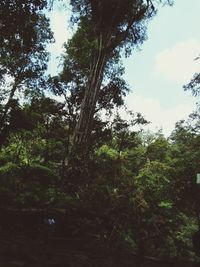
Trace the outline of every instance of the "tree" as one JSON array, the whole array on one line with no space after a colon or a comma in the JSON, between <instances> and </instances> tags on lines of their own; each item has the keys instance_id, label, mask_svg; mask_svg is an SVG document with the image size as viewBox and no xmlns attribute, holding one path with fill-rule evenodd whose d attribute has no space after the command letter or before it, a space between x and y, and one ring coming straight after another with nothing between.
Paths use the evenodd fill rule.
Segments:
<instances>
[{"instance_id":1,"label":"tree","mask_svg":"<svg viewBox=\"0 0 200 267\"><path fill-rule=\"evenodd\" d=\"M129 0L123 1L110 0L112 1L100 0L102 1L92 0L88 1L84 0L70 0L74 11L73 20L78 23L78 31L84 28L85 38L91 46L88 56L90 64L88 71L87 83L82 103L79 118L74 133L74 146L75 150L83 153L87 153L88 143L96 104L99 97L100 90L104 76L105 69L109 67L115 57L119 57L122 49L125 49L126 55L130 54L132 47L143 42L145 38L146 22L156 14L154 1L145 0L147 1L140 0L136 1ZM79 52L80 48L76 51Z\"/></svg>"},{"instance_id":2,"label":"tree","mask_svg":"<svg viewBox=\"0 0 200 267\"><path fill-rule=\"evenodd\" d=\"M0 54L1 58L0 67L1 67L0 74L0 84L1 94L0 99L2 102L0 110L0 145L1 147L7 136L11 110L15 108L16 100L16 94L22 93L27 96L30 92L35 93L45 85L43 75L47 67L48 55L46 51L46 43L52 41L52 34L49 28L49 22L45 16L41 11L46 5L46 1L40 0L20 1L10 0L8 1L1 1L0 5L0 9L2 12L1 21Z\"/></svg>"},{"instance_id":3,"label":"tree","mask_svg":"<svg viewBox=\"0 0 200 267\"><path fill-rule=\"evenodd\" d=\"M65 102L65 109L67 113L69 123L72 135L77 121L85 91L87 84L89 66L90 66L88 55L91 49L91 45L86 38L84 28L80 28L65 46L65 53L63 57L63 68L61 72L58 76L53 77L49 80L51 89L54 94L63 97ZM123 97L129 92L129 87L122 77L124 70L119 61L120 59L116 57L115 59L104 72L104 80L99 93L99 97L95 107L93 125L92 130L96 128L96 123L99 124L99 115L102 111L109 116L111 115L115 107L120 107L124 105L124 101ZM90 144L88 148L89 151L92 146Z\"/></svg>"},{"instance_id":4,"label":"tree","mask_svg":"<svg viewBox=\"0 0 200 267\"><path fill-rule=\"evenodd\" d=\"M186 121L181 121L176 124L176 128L172 133L171 137L172 144L171 155L172 161L170 165L174 167L175 171L173 175L174 179L173 178L174 187L176 190L174 197L176 202L178 206L185 209L189 214L194 213L194 205L196 200L197 194L195 187L196 174L200 172L199 165L199 159L200 155L199 153L200 137L199 133L196 128L190 120ZM199 121L196 122L199 123Z\"/></svg>"},{"instance_id":5,"label":"tree","mask_svg":"<svg viewBox=\"0 0 200 267\"><path fill-rule=\"evenodd\" d=\"M147 150L147 156L150 161L153 161L166 162L167 158L168 155L170 150L169 149L170 145L168 141L166 139L161 133L152 143L148 145Z\"/></svg>"}]
</instances>

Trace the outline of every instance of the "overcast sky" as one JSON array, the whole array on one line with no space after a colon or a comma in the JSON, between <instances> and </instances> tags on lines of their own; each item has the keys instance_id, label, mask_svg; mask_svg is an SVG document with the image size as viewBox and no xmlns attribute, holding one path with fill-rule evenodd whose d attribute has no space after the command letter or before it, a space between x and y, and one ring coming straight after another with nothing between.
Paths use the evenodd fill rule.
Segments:
<instances>
[{"instance_id":1,"label":"overcast sky","mask_svg":"<svg viewBox=\"0 0 200 267\"><path fill-rule=\"evenodd\" d=\"M184 92L182 86L190 81L194 73L200 71L200 60L194 60L200 53L200 33L199 29L200 21L200 0L175 0L174 7L163 7L149 24L147 32L148 38L142 46L140 51L133 51L132 56L124 60L124 64L126 68L124 78L130 85L132 91L125 100L128 108L141 113L152 122L148 127L151 130L155 131L162 128L165 135L168 136L174 128L175 124L178 120L186 118L195 108L196 99L188 92ZM50 73L56 74L58 62L57 58L63 51L63 44L72 34L68 26L69 18L69 12L61 8L52 10L50 17L52 29L54 32L56 43L49 47L51 54L51 60L49 66Z\"/></svg>"}]
</instances>

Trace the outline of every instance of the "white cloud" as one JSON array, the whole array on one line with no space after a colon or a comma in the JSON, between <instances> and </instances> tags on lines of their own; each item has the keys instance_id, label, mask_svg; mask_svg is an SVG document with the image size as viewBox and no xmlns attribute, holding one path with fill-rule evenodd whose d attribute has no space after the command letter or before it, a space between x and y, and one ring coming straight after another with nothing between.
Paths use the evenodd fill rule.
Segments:
<instances>
[{"instance_id":1,"label":"white cloud","mask_svg":"<svg viewBox=\"0 0 200 267\"><path fill-rule=\"evenodd\" d=\"M194 60L200 53L200 41L194 39L190 39L183 42L177 43L176 45L161 52L156 56L154 68L154 73L157 75L163 75L166 79L178 82L182 84L189 82L195 72L200 72L200 60Z\"/></svg>"},{"instance_id":2,"label":"white cloud","mask_svg":"<svg viewBox=\"0 0 200 267\"><path fill-rule=\"evenodd\" d=\"M132 110L136 112L140 112L147 120L151 121L151 124L147 125L144 129L149 129L154 132L162 128L163 132L168 137L173 130L176 122L182 119L186 119L189 114L194 110L195 102L194 105L190 104L180 104L174 107L170 108L163 108L160 103L158 99L154 98L149 98L138 95L134 93L132 93L127 97L126 101L127 107ZM126 116L125 113L124 116Z\"/></svg>"}]
</instances>

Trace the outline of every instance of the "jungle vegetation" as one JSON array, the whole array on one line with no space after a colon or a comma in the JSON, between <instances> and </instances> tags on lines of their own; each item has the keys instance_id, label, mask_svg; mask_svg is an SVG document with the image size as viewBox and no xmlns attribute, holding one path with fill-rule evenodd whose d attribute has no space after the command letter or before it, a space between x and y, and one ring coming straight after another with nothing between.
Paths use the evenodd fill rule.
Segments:
<instances>
[{"instance_id":1,"label":"jungle vegetation","mask_svg":"<svg viewBox=\"0 0 200 267\"><path fill-rule=\"evenodd\" d=\"M173 4L168 1L140 0L70 0L72 15L71 21L77 31L65 44L65 53L62 57L62 69L57 76L47 75L48 60L49 56L46 46L54 40L46 14L49 8L53 8L52 4L44 0L0 0L0 7L0 138L0 207L2 218L0 231L28 234L34 229L34 234L47 231L42 227L34 228L35 220L38 216L43 219L50 216L55 220L55 227L48 230L48 236L65 236L71 240L81 239L83 243L94 244L98 251L105 250L116 257L120 251L126 251L140 259L140 264L136 260L131 266L141 266L142 258L146 257L169 261L189 262L198 261L198 252L193 248L192 235L198 231L200 206L200 188L196 184L196 176L200 171L200 115L198 102L197 109L186 120L178 122L170 137L166 138L161 131L154 133L134 130L134 126L148 123L140 113L128 111L132 119L124 120L120 115L119 109L124 106L124 97L129 93L129 86L123 78L124 69L122 62L123 56L129 56L137 46L141 46L146 38L147 22L155 16L159 4ZM199 97L199 74L195 74L193 78L184 88ZM129 266L115 258L115 263L83 264L84 258L80 262L69 266ZM124 259L129 257L125 254L120 256ZM55 97L59 96L62 101L57 101ZM92 244L88 249L94 249ZM102 112L107 115L102 117Z\"/></svg>"}]
</instances>

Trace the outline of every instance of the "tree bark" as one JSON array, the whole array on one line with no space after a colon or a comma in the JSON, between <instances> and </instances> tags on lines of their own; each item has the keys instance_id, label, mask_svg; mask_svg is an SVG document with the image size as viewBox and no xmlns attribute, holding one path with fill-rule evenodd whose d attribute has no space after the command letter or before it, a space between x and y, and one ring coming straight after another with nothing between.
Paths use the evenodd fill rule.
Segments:
<instances>
[{"instance_id":1,"label":"tree bark","mask_svg":"<svg viewBox=\"0 0 200 267\"><path fill-rule=\"evenodd\" d=\"M16 80L15 82L10 92L10 93L7 103L5 104L3 113L1 117L0 118L0 148L1 148L5 141L7 137L6 136L5 125L9 110L11 108L11 104L16 91L19 83Z\"/></svg>"},{"instance_id":2,"label":"tree bark","mask_svg":"<svg viewBox=\"0 0 200 267\"><path fill-rule=\"evenodd\" d=\"M96 105L98 98L103 78L103 75L106 62L106 53L103 47L102 41L103 43L102 35L100 35L98 49L98 51L94 57L93 61L90 68L90 75L86 89L83 101L81 106L80 113L75 129L73 139L73 151L79 159L80 158L87 156L88 151L89 147L88 143L92 128L93 117L95 112Z\"/></svg>"}]
</instances>

